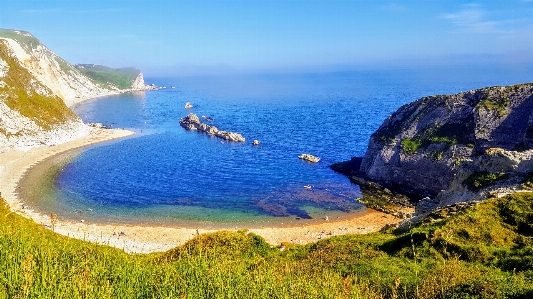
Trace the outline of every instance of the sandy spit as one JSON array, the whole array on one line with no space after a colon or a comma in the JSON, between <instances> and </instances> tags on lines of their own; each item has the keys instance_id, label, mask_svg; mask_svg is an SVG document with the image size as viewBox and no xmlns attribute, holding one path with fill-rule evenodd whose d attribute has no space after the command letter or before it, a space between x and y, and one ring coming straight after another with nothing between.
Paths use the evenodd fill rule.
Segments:
<instances>
[{"instance_id":1,"label":"sandy spit","mask_svg":"<svg viewBox=\"0 0 533 299\"><path fill-rule=\"evenodd\" d=\"M87 136L61 145L37 147L25 152L21 151L11 151L0 154L0 189L1 195L13 211L25 217L32 219L37 223L62 235L87 241L119 248L129 253L140 253L163 252L185 243L198 234L217 231L215 229L202 229L178 227L133 225L117 224L118 225L70 221L59 219L51 219L50 215L44 215L30 209L19 198L16 191L20 181L28 170L35 165L52 156L89 145L132 135L133 131L123 130L95 129ZM400 220L387 214L368 209L367 213L347 219L337 220L328 220L323 219L310 224L299 226L254 228L249 231L262 236L270 245L277 246L284 242L298 244L306 244L337 235L370 233L377 231L387 224L398 222Z\"/></svg>"}]
</instances>

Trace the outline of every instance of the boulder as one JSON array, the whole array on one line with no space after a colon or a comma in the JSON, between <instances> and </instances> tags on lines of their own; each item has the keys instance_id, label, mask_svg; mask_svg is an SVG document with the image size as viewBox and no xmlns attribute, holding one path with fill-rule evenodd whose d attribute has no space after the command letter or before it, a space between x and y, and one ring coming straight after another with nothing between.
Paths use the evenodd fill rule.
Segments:
<instances>
[{"instance_id":1,"label":"boulder","mask_svg":"<svg viewBox=\"0 0 533 299\"><path fill-rule=\"evenodd\" d=\"M189 109L193 108L193 106L190 102L186 102L185 107L185 109Z\"/></svg>"},{"instance_id":2,"label":"boulder","mask_svg":"<svg viewBox=\"0 0 533 299\"><path fill-rule=\"evenodd\" d=\"M316 163L320 161L320 158L312 155L310 154L303 154L299 156L298 157L298 158L312 163Z\"/></svg>"}]
</instances>

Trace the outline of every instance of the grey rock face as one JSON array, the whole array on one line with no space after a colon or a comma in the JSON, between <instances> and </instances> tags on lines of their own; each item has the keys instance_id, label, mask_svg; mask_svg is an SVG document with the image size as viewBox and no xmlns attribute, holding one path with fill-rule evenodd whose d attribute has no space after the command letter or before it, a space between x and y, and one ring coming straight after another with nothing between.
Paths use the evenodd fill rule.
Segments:
<instances>
[{"instance_id":1,"label":"grey rock face","mask_svg":"<svg viewBox=\"0 0 533 299\"><path fill-rule=\"evenodd\" d=\"M204 123L201 123L199 118L195 113L191 113L180 120L180 125L184 128L188 130L194 130L215 136L224 139L228 141L241 142L245 142L245 138L240 134L233 132L218 130L215 126L211 126Z\"/></svg>"},{"instance_id":2,"label":"grey rock face","mask_svg":"<svg viewBox=\"0 0 533 299\"><path fill-rule=\"evenodd\" d=\"M476 156L472 160L466 161L459 167L449 187L444 191L438 194L434 200L440 206L450 205L460 202L468 202L474 200L481 201L493 197L501 197L514 192L525 191L531 191L533 187L530 181L533 173L533 150L528 150L520 152L514 151L508 151L498 148L492 148L487 150L483 155Z\"/></svg>"},{"instance_id":3,"label":"grey rock face","mask_svg":"<svg viewBox=\"0 0 533 299\"><path fill-rule=\"evenodd\" d=\"M495 147L507 150L521 151L533 148L533 84L521 84L507 87L491 87L474 90L453 95L441 95L425 97L403 106L385 120L379 129L371 136L367 150L358 172L371 180L377 181L387 186L393 186L406 192L417 194L421 198L427 196L434 196L448 187L462 162L483 154L487 149Z\"/></svg>"}]
</instances>

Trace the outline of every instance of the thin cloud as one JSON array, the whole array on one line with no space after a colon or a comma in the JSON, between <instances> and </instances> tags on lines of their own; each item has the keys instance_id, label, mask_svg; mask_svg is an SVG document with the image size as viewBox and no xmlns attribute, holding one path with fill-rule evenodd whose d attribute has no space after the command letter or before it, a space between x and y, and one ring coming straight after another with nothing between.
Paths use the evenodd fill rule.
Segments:
<instances>
[{"instance_id":1,"label":"thin cloud","mask_svg":"<svg viewBox=\"0 0 533 299\"><path fill-rule=\"evenodd\" d=\"M129 9L121 8L112 8L108 9L94 9L80 10L76 10L72 12L81 13L109 13L122 12L129 11Z\"/></svg>"},{"instance_id":2,"label":"thin cloud","mask_svg":"<svg viewBox=\"0 0 533 299\"><path fill-rule=\"evenodd\" d=\"M483 33L491 33L498 32L497 26L497 22L486 20L486 12L478 5L473 4L471 5L465 5L463 9L455 13L443 14L442 17L452 22L456 27L460 29L468 32Z\"/></svg>"},{"instance_id":3,"label":"thin cloud","mask_svg":"<svg viewBox=\"0 0 533 299\"><path fill-rule=\"evenodd\" d=\"M58 8L53 8L51 9L33 9L21 10L22 13L32 14L36 14L51 13L59 12L62 10Z\"/></svg>"},{"instance_id":4,"label":"thin cloud","mask_svg":"<svg viewBox=\"0 0 533 299\"><path fill-rule=\"evenodd\" d=\"M388 11L398 12L405 11L407 10L407 7L397 4L393 3L389 3L391 4L381 6L383 7L381 8Z\"/></svg>"}]
</instances>

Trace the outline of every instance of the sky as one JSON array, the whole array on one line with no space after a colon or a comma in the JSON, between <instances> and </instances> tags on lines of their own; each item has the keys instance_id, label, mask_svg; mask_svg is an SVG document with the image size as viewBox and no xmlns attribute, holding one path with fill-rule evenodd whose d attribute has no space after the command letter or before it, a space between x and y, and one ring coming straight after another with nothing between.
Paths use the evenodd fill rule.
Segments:
<instances>
[{"instance_id":1,"label":"sky","mask_svg":"<svg viewBox=\"0 0 533 299\"><path fill-rule=\"evenodd\" d=\"M412 67L497 63L504 64L533 64L533 0L463 1L343 1L339 0L279 1L247 0L192 1L90 0L0 0L0 27L29 31L54 52L71 63L93 63L116 67L136 66L149 76L156 76L251 72L268 72L329 71L359 69Z\"/></svg>"}]
</instances>

